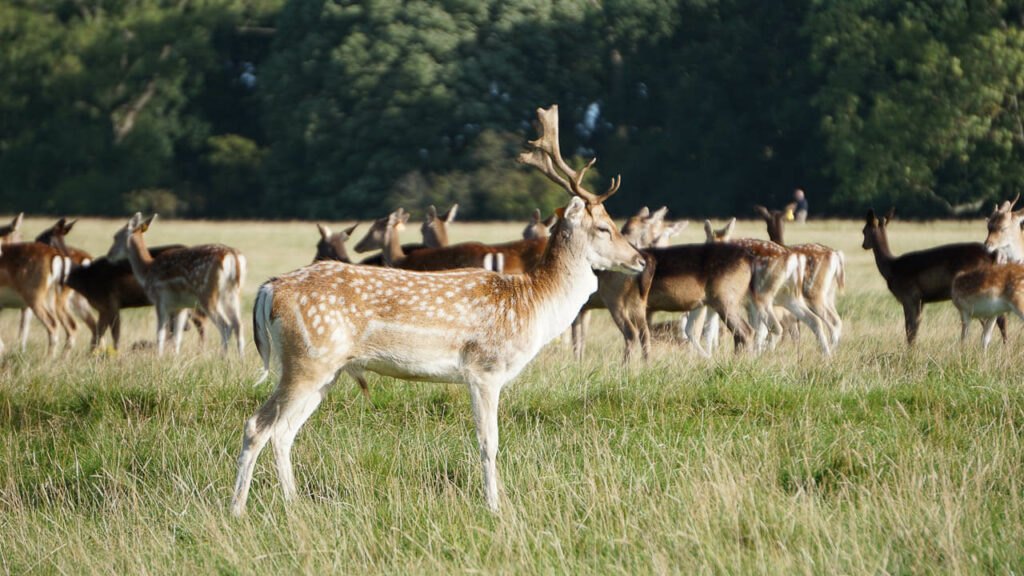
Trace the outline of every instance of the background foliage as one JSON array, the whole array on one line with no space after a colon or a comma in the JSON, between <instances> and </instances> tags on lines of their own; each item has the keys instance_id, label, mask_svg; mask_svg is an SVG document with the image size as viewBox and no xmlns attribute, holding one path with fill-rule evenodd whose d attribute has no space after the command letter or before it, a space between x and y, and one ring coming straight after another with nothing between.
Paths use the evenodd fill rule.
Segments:
<instances>
[{"instance_id":1,"label":"background foliage","mask_svg":"<svg viewBox=\"0 0 1024 576\"><path fill-rule=\"evenodd\" d=\"M307 0L0 0L0 211L115 215L140 207L213 218L270 217L367 218L403 203L409 210L458 200L465 218L522 218L534 205L549 210L562 201L558 190L510 161L527 135L535 107L560 103L566 152L598 156L601 175L623 174L623 193L613 198L612 210L631 210L642 203L667 205L680 215L746 214L753 203L781 205L797 186L806 188L815 213L845 214L894 202L905 216L971 215L988 202L1020 192L1024 135L1024 35L1022 2L936 0L906 4L865 0L588 0L489 2L446 0L436 2Z\"/></svg>"}]
</instances>

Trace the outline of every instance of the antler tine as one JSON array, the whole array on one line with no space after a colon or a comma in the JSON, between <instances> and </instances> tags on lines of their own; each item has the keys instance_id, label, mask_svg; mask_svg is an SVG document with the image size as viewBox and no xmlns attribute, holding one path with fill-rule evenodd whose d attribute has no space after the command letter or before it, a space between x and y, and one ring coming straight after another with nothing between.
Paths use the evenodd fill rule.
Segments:
<instances>
[{"instance_id":1,"label":"antler tine","mask_svg":"<svg viewBox=\"0 0 1024 576\"><path fill-rule=\"evenodd\" d=\"M573 188L569 181L565 180L554 168L550 157L544 152L538 149L520 153L517 158L517 162L530 165L538 169L547 177L564 188L571 195L575 194Z\"/></svg>"},{"instance_id":2,"label":"antler tine","mask_svg":"<svg viewBox=\"0 0 1024 576\"><path fill-rule=\"evenodd\" d=\"M601 203L616 192L619 188L621 184L621 174L618 174L616 177L612 178L609 188L605 193L597 197L597 202Z\"/></svg>"},{"instance_id":3,"label":"antler tine","mask_svg":"<svg viewBox=\"0 0 1024 576\"><path fill-rule=\"evenodd\" d=\"M529 145L546 156L548 165L552 165L568 177L569 191L572 195L579 196L590 204L600 203L600 198L582 187L582 180L585 173L595 162L596 158L592 159L579 171L574 170L563 158L560 152L558 124L558 108L556 104L547 109L537 108L537 114L540 125L539 129L540 135L538 139L529 141ZM564 185L565 179L560 177L555 181ZM536 162L527 162L533 165L538 166ZM547 175L551 176L546 170Z\"/></svg>"}]
</instances>

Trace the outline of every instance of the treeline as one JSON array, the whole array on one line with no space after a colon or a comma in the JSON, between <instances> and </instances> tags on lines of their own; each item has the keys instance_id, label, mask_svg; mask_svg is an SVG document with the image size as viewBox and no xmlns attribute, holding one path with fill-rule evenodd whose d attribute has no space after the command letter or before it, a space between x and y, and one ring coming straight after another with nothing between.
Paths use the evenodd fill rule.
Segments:
<instances>
[{"instance_id":1,"label":"treeline","mask_svg":"<svg viewBox=\"0 0 1024 576\"><path fill-rule=\"evenodd\" d=\"M610 200L612 211L664 204L680 215L748 214L752 204L782 205L797 186L806 189L814 212L844 215L896 203L907 216L974 215L989 202L1019 193L1024 178L1024 1L696 0L349 1L305 0L0 0L0 211L108 215L151 209L169 215L218 218L368 218L400 204L408 209L459 202L465 218L522 218L535 206L549 211L564 201L562 192L514 162L537 106L561 105L565 153L599 158L591 185L603 189L608 176L623 173L622 191Z\"/></svg>"}]
</instances>

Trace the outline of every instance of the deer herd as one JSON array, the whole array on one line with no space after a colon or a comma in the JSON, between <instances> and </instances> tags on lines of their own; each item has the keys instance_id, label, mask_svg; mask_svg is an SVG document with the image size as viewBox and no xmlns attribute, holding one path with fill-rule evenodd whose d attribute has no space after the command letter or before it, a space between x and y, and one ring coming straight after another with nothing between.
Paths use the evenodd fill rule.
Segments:
<instances>
[{"instance_id":1,"label":"deer herd","mask_svg":"<svg viewBox=\"0 0 1024 576\"><path fill-rule=\"evenodd\" d=\"M759 353L777 346L786 334L796 337L805 324L824 358L836 354L844 326L835 302L846 281L844 253L820 244L787 245L783 238L785 222L792 218L793 205L783 210L754 209L765 220L770 241L734 237L735 218L719 230L705 220L705 243L669 245L686 224L666 222L666 210L642 209L618 229L602 204L621 186L617 176L601 195L586 189L582 180L595 160L576 170L560 155L557 106L537 110L539 135L518 158L568 192L569 202L547 221L537 209L519 241L501 244L449 243L448 230L458 206L441 215L431 205L421 226L423 244L400 244L399 235L411 218L402 208L372 223L354 252L380 251L355 263L345 246L358 225L334 233L322 224L313 264L268 280L258 289L253 309L253 338L267 374L275 366L279 381L264 405L245 423L231 510L243 514L257 458L269 440L286 500L297 495L290 457L294 437L341 374L349 374L368 396L365 371L408 380L461 383L468 388L483 470L484 494L490 509L500 506L497 465L499 393L546 344L561 335L578 359L583 357L590 312L606 308L624 340L625 359L650 354L654 312L682 312L668 327L702 357L710 357L725 326L738 349ZM169 335L177 355L189 323L202 341L208 321L220 331L223 354L228 352L234 335L237 355L244 355L240 299L247 259L237 250L220 244L147 246L144 234L155 222L137 214L115 233L108 253L98 259L65 243L76 221L61 219L31 242L21 242L21 215L0 229L0 306L21 309L19 344L24 348L33 315L45 326L50 356L56 354L59 330L64 330L66 349L73 346L79 321L91 331L91 347L100 347L109 328L115 350L120 346L120 309L154 305L157 314L156 353L162 355ZM952 300L962 319L961 341L966 341L972 318L983 320L983 347L987 347L996 324L1006 339L1005 315L1011 312L1024 319L1024 210L1013 212L1016 200L997 206L989 218L985 243L951 244L894 257L885 231L894 213L879 218L869 210L863 232L863 249L873 251L878 270L904 310L907 344L916 342L923 303Z\"/></svg>"}]
</instances>

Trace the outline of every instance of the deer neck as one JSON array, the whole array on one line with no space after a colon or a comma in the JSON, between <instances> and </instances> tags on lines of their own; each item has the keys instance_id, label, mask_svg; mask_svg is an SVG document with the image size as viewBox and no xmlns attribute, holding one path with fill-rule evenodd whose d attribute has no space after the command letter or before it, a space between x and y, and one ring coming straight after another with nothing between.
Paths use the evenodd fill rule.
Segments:
<instances>
[{"instance_id":1,"label":"deer neck","mask_svg":"<svg viewBox=\"0 0 1024 576\"><path fill-rule=\"evenodd\" d=\"M401 263L405 258L405 254L399 241L398 232L394 227L390 227L386 232L384 238L384 244L382 250L382 258L386 266L395 266Z\"/></svg>"},{"instance_id":2,"label":"deer neck","mask_svg":"<svg viewBox=\"0 0 1024 576\"><path fill-rule=\"evenodd\" d=\"M895 258L892 253L889 246L887 236L884 231L879 230L873 234L873 239L871 247L876 261L876 265L883 277L888 278L892 270L892 264Z\"/></svg>"},{"instance_id":3,"label":"deer neck","mask_svg":"<svg viewBox=\"0 0 1024 576\"><path fill-rule=\"evenodd\" d=\"M154 260L143 239L141 234L133 234L129 236L128 243L127 256L133 272L140 281L146 274L153 264Z\"/></svg>"},{"instance_id":4,"label":"deer neck","mask_svg":"<svg viewBox=\"0 0 1024 576\"><path fill-rule=\"evenodd\" d=\"M586 241L582 232L573 233L563 223L559 223L549 239L538 265L524 274L511 277L522 282L521 303L534 311L541 331L541 344L545 343L558 336L568 328L583 306L597 289L597 279L586 257Z\"/></svg>"}]
</instances>

